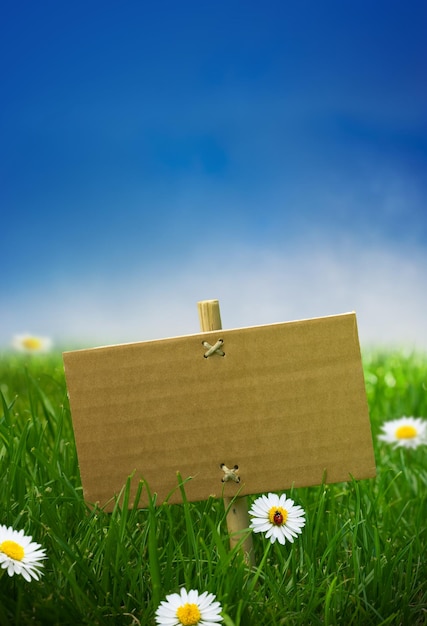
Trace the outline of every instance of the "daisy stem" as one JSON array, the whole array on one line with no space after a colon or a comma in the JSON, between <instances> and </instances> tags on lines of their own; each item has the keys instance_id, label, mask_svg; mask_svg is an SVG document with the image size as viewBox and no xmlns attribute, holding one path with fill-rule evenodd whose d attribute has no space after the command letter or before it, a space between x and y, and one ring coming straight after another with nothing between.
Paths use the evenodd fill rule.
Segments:
<instances>
[{"instance_id":1,"label":"daisy stem","mask_svg":"<svg viewBox=\"0 0 427 626\"><path fill-rule=\"evenodd\" d=\"M21 615L23 602L23 590L22 585L19 585L17 590L16 609L15 616L16 614L16 624L19 624L20 622Z\"/></svg>"},{"instance_id":2,"label":"daisy stem","mask_svg":"<svg viewBox=\"0 0 427 626\"><path fill-rule=\"evenodd\" d=\"M256 569L248 589L248 596L250 597L253 592L261 574L263 572L265 563L267 559L272 543L268 542L266 547L261 561L259 565Z\"/></svg>"}]
</instances>

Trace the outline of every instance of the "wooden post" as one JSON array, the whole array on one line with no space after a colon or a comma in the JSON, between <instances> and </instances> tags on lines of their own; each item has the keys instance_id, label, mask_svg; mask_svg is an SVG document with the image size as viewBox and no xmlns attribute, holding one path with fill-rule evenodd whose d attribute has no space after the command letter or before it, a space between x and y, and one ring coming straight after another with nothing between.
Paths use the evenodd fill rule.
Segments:
<instances>
[{"instance_id":1,"label":"wooden post","mask_svg":"<svg viewBox=\"0 0 427 626\"><path fill-rule=\"evenodd\" d=\"M228 531L230 536L230 547L233 548L242 538L242 531L245 531L249 526L249 519L247 497L228 498L224 496L224 507L228 511L226 519ZM206 300L197 302L201 332L205 332L222 329L222 325L218 300ZM242 545L245 557L249 565L253 566L255 563L254 559L252 534L248 534Z\"/></svg>"}]
</instances>

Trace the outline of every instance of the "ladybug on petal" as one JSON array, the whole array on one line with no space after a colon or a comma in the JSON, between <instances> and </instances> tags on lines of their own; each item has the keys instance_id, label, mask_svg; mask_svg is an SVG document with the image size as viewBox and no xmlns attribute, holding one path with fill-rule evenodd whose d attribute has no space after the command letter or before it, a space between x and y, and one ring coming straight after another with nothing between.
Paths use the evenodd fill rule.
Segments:
<instances>
[{"instance_id":1,"label":"ladybug on petal","mask_svg":"<svg viewBox=\"0 0 427 626\"><path fill-rule=\"evenodd\" d=\"M273 518L273 520L274 524L278 525L282 525L283 523L283 517L282 513L278 510L274 513Z\"/></svg>"}]
</instances>

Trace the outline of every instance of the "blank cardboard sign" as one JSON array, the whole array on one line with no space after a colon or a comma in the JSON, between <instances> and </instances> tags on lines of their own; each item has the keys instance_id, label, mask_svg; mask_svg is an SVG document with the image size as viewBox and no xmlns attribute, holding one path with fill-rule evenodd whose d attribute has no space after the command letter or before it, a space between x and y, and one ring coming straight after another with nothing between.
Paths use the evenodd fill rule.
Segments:
<instances>
[{"instance_id":1,"label":"blank cardboard sign","mask_svg":"<svg viewBox=\"0 0 427 626\"><path fill-rule=\"evenodd\" d=\"M63 356L85 500L110 509L128 477L133 474L134 494L141 477L157 495L157 502L181 502L176 472L184 479L191 477L185 486L188 501L198 501L213 496L254 494L316 484L372 477L376 473L355 313L238 329L207 332L166 339L67 352ZM231 468L238 464L240 484L231 480L223 483L222 462ZM224 357L216 352L206 358L203 341L213 345L221 338Z\"/></svg>"}]
</instances>

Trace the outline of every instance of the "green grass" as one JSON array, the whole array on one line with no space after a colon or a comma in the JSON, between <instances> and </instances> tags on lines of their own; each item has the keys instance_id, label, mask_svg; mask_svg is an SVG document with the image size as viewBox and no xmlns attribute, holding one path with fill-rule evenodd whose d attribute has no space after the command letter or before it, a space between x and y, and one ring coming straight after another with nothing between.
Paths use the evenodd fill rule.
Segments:
<instances>
[{"instance_id":1,"label":"green grass","mask_svg":"<svg viewBox=\"0 0 427 626\"><path fill-rule=\"evenodd\" d=\"M3 406L0 412L0 523L24 530L47 550L43 579L28 583L21 577L2 574L0 590L0 625L101 624L122 625L154 625L154 614L160 600L181 586L214 593L222 605L226 626L311 625L427 625L427 446L412 450L396 450L376 440L382 421L406 415L427 417L427 356L394 353L372 354L364 358L366 386L372 424L378 474L376 479L294 490L291 497L306 510L307 524L294 544L272 545L260 535L253 535L256 567L250 569L238 549L230 551L222 502L211 499L203 503L153 506L141 510L134 501L129 509L116 507L112 514L88 509L83 501L71 421L60 354L28 358L5 354L0 360L0 387ZM128 497L128 485L123 485L124 499Z\"/></svg>"}]
</instances>

